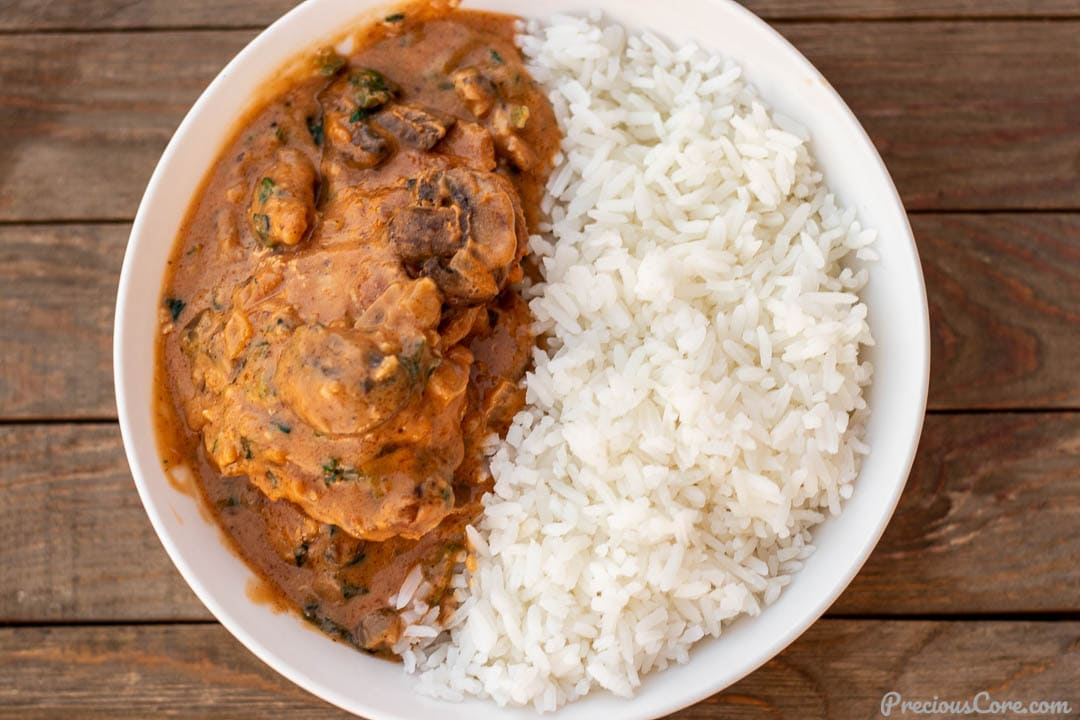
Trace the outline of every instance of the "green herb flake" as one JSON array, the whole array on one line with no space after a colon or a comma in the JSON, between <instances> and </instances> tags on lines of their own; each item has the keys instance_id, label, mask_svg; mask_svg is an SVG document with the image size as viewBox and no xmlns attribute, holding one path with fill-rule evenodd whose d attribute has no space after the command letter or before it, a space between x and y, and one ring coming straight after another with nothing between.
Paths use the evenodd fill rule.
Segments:
<instances>
[{"instance_id":1,"label":"green herb flake","mask_svg":"<svg viewBox=\"0 0 1080 720\"><path fill-rule=\"evenodd\" d=\"M352 567L358 565L366 560L366 553L360 550L344 567Z\"/></svg>"},{"instance_id":2,"label":"green herb flake","mask_svg":"<svg viewBox=\"0 0 1080 720\"><path fill-rule=\"evenodd\" d=\"M316 57L320 74L326 77L334 75L344 66L345 60L331 48L327 47L322 49L317 52Z\"/></svg>"},{"instance_id":3,"label":"green herb flake","mask_svg":"<svg viewBox=\"0 0 1080 720\"><path fill-rule=\"evenodd\" d=\"M272 423L279 431L285 434L290 434L292 430L291 426L279 420L273 420Z\"/></svg>"},{"instance_id":4,"label":"green herb flake","mask_svg":"<svg viewBox=\"0 0 1080 720\"><path fill-rule=\"evenodd\" d=\"M303 606L303 615L304 619L317 627L325 633L332 636L337 637L353 645L359 647L354 636L348 629L336 622L328 618L320 616L318 612L319 607L317 602L309 602Z\"/></svg>"},{"instance_id":5,"label":"green herb flake","mask_svg":"<svg viewBox=\"0 0 1080 720\"><path fill-rule=\"evenodd\" d=\"M352 584L346 581L342 581L340 587L344 599L348 600L354 597L368 594L369 590L365 587Z\"/></svg>"},{"instance_id":6,"label":"green herb flake","mask_svg":"<svg viewBox=\"0 0 1080 720\"><path fill-rule=\"evenodd\" d=\"M327 462L322 465L323 477L324 483L329 486L342 481L359 479L360 473L354 468L343 466L338 458L330 458Z\"/></svg>"},{"instance_id":7,"label":"green herb flake","mask_svg":"<svg viewBox=\"0 0 1080 720\"><path fill-rule=\"evenodd\" d=\"M263 213L257 213L252 215L252 218L255 229L260 238L265 239L269 235L270 229L270 220L268 215Z\"/></svg>"},{"instance_id":8,"label":"green herb flake","mask_svg":"<svg viewBox=\"0 0 1080 720\"><path fill-rule=\"evenodd\" d=\"M349 82L352 89L352 97L359 107L365 109L371 109L379 107L390 101L394 94L392 89L381 74L371 69L360 69L349 75Z\"/></svg>"},{"instance_id":9,"label":"green herb flake","mask_svg":"<svg viewBox=\"0 0 1080 720\"><path fill-rule=\"evenodd\" d=\"M239 505L239 502L234 496L230 496L225 498L219 499L216 504L219 509L226 509L235 507Z\"/></svg>"},{"instance_id":10,"label":"green herb flake","mask_svg":"<svg viewBox=\"0 0 1080 720\"><path fill-rule=\"evenodd\" d=\"M309 544L305 541L300 544L294 551L294 559L297 567L302 567L306 562L308 558L309 548Z\"/></svg>"},{"instance_id":11,"label":"green herb flake","mask_svg":"<svg viewBox=\"0 0 1080 720\"><path fill-rule=\"evenodd\" d=\"M269 177L263 177L260 181L258 195L259 202L264 205L274 192L276 185L275 181Z\"/></svg>"},{"instance_id":12,"label":"green herb flake","mask_svg":"<svg viewBox=\"0 0 1080 720\"><path fill-rule=\"evenodd\" d=\"M494 49L490 49L490 57L495 63L500 65L504 64L504 61L500 54Z\"/></svg>"},{"instance_id":13,"label":"green herb flake","mask_svg":"<svg viewBox=\"0 0 1080 720\"><path fill-rule=\"evenodd\" d=\"M267 469L265 476L271 487L275 489L278 487L279 483L278 479L275 474L271 471Z\"/></svg>"},{"instance_id":14,"label":"green herb flake","mask_svg":"<svg viewBox=\"0 0 1080 720\"><path fill-rule=\"evenodd\" d=\"M286 130L280 126L275 127L275 136L278 141L282 144L286 144L288 139L288 135Z\"/></svg>"},{"instance_id":15,"label":"green herb flake","mask_svg":"<svg viewBox=\"0 0 1080 720\"><path fill-rule=\"evenodd\" d=\"M323 142L323 135L324 131L322 121L313 117L306 118L306 122L308 130L316 146L322 147Z\"/></svg>"},{"instance_id":16,"label":"green herb flake","mask_svg":"<svg viewBox=\"0 0 1080 720\"><path fill-rule=\"evenodd\" d=\"M250 442L247 437L241 437L240 442L243 453L245 459L253 459L253 454Z\"/></svg>"},{"instance_id":17,"label":"green herb flake","mask_svg":"<svg viewBox=\"0 0 1080 720\"><path fill-rule=\"evenodd\" d=\"M383 22L390 23L397 23L402 21L406 18L404 13L395 13L385 17Z\"/></svg>"},{"instance_id":18,"label":"green herb flake","mask_svg":"<svg viewBox=\"0 0 1080 720\"><path fill-rule=\"evenodd\" d=\"M178 298L170 297L166 297L164 300L164 305L168 310L173 321L177 321L184 308L186 307L186 303Z\"/></svg>"},{"instance_id":19,"label":"green herb flake","mask_svg":"<svg viewBox=\"0 0 1080 720\"><path fill-rule=\"evenodd\" d=\"M358 107L349 117L349 122L353 124L363 121L370 117L374 113L374 109Z\"/></svg>"}]
</instances>

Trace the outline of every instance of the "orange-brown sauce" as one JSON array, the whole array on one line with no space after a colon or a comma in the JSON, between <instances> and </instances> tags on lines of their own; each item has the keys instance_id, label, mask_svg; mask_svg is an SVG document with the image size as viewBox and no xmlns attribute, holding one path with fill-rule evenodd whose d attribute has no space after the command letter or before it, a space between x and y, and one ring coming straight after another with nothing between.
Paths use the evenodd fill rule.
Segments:
<instances>
[{"instance_id":1,"label":"orange-brown sauce","mask_svg":"<svg viewBox=\"0 0 1080 720\"><path fill-rule=\"evenodd\" d=\"M164 283L155 382L159 446L166 469L188 466L206 506L235 548L261 578L248 595L298 609L324 631L371 651L386 652L400 628L387 602L416 565L434 589L429 603L450 611L450 573L464 559L464 527L477 517L487 480L479 443L492 432L502 433L523 401L519 384L534 346L528 310L513 284L521 279L525 227L505 233L512 206L535 229L543 187L560 137L550 106L526 72L513 41L513 17L414 5L374 26L347 59L323 52L301 76L266 88L265 101L243 120L209 172L177 237ZM471 275L454 264L466 242L475 243L482 258L495 237L514 244L517 254ZM421 223L444 217L467 218L432 232L452 234L457 246L433 250ZM333 348L366 347L371 368L356 372ZM341 374L364 382L342 390Z\"/></svg>"}]
</instances>

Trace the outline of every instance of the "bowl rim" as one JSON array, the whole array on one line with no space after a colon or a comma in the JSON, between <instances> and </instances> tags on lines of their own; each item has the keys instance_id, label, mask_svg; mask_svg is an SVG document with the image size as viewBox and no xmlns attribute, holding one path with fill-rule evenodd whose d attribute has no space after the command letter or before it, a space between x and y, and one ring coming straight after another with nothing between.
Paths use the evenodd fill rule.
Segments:
<instances>
[{"instance_id":1,"label":"bowl rim","mask_svg":"<svg viewBox=\"0 0 1080 720\"><path fill-rule=\"evenodd\" d=\"M160 542L188 585L219 622L255 656L295 684L348 712L364 712L366 716L383 720L410 720L404 715L364 709L364 704L345 696L268 649L221 604L173 540L162 518L162 510L151 497L147 475L136 451L132 409L140 390L130 388L127 380L129 335L128 320L136 272L133 249L141 239L150 235L151 211L155 197L164 191L164 178L175 157L180 153L194 121L210 104L216 89L264 45L272 41L274 34L325 0L305 0L264 29L221 69L183 118L160 157L141 200L128 240L117 291L112 349L117 412L125 452L140 499ZM862 125L836 90L824 79L825 90L856 131L850 141L859 145L859 151L873 159L872 172L883 177L888 189L887 202L897 210L902 219L900 229L915 260L915 277L920 303L917 316L917 381L915 404L916 415L907 444L906 460L896 471L900 480L896 482L876 524L863 540L857 558L830 591L819 595L817 600L788 630L755 654L756 658L720 682L706 684L636 712L629 703L620 718L652 718L682 709L720 691L752 673L781 652L816 622L850 584L878 543L896 509L913 465L925 416L929 384L930 358L929 310L921 264L907 213L887 167ZM749 10L732 0L703 0L723 11L736 14L777 43L795 63L819 77L818 71L786 38ZM377 0L373 3L362 3L367 14L386 4ZM342 21L340 25L348 31L350 21ZM563 715L568 705L555 715Z\"/></svg>"}]
</instances>

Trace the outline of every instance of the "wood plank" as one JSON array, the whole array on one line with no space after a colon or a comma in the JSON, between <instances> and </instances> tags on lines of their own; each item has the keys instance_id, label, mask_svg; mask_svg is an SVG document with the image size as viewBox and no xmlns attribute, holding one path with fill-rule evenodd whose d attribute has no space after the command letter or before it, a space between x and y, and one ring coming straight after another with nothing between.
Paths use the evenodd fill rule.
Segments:
<instances>
[{"instance_id":1,"label":"wood plank","mask_svg":"<svg viewBox=\"0 0 1080 720\"><path fill-rule=\"evenodd\" d=\"M279 17L296 4L294 0L189 0L179 3L162 0L144 0L134 3L127 0L96 0L91 3L73 3L62 0L0 0L0 31L82 30L209 27L220 28L265 26ZM742 4L763 18L774 20L957 18L1075 17L1080 14L1080 4L1073 0L814 0L741 0Z\"/></svg>"},{"instance_id":2,"label":"wood plank","mask_svg":"<svg viewBox=\"0 0 1080 720\"><path fill-rule=\"evenodd\" d=\"M91 2L72 3L66 0L0 0L0 30L11 31L44 30L81 30L207 27L222 28L266 26L296 5L298 0L186 0L182 3L168 0L95 0Z\"/></svg>"},{"instance_id":3,"label":"wood plank","mask_svg":"<svg viewBox=\"0 0 1080 720\"><path fill-rule=\"evenodd\" d=\"M881 149L909 209L1080 208L1080 133L1080 84L1073 69L1080 65L1079 21L1047 22L992 22L779 23L777 27L811 58L848 101ZM179 119L220 67L254 35L252 31L11 35L0 37L0 216L0 221L131 218L150 172ZM65 48L63 53L40 53L48 42Z\"/></svg>"},{"instance_id":4,"label":"wood plank","mask_svg":"<svg viewBox=\"0 0 1080 720\"><path fill-rule=\"evenodd\" d=\"M1080 375L1072 371L1080 351L1080 215L1053 214L915 215L912 220L929 288L933 347L930 407L939 410L982 408L1080 408ZM128 225L62 225L0 226L0 313L7 319L0 326L0 419L115 417L111 368L112 310Z\"/></svg>"},{"instance_id":5,"label":"wood plank","mask_svg":"<svg viewBox=\"0 0 1080 720\"><path fill-rule=\"evenodd\" d=\"M1066 701L1076 708L1075 680L1080 674L1080 622L919 622L823 619L776 658L726 691L671 716L680 720L845 718L880 717L882 695L893 690L906 699L970 699L984 690L995 700ZM216 624L157 626L0 628L0 667L6 681L0 687L0 718L54 718L77 710L80 720L157 717L180 718L243 718L282 715L296 720L351 717L299 689L262 664Z\"/></svg>"},{"instance_id":6,"label":"wood plank","mask_svg":"<svg viewBox=\"0 0 1080 720\"><path fill-rule=\"evenodd\" d=\"M84 620L107 621L118 620L207 619L211 617L175 570L149 524L128 470L116 425L40 426L0 427L0 534L6 541L0 545L0 621L39 622Z\"/></svg>"},{"instance_id":7,"label":"wood plank","mask_svg":"<svg viewBox=\"0 0 1080 720\"><path fill-rule=\"evenodd\" d=\"M929 416L918 459L895 518L865 568L830 612L846 614L992 613L1080 611L1080 538L1075 531L1080 518L1080 413ZM145 516L127 470L117 427L109 425L0 426L0 537L28 539L0 545L0 622L36 623L59 621L194 620L209 617L165 556Z\"/></svg>"},{"instance_id":8,"label":"wood plank","mask_svg":"<svg viewBox=\"0 0 1080 720\"><path fill-rule=\"evenodd\" d=\"M810 2L803 0L737 0L742 4L760 16L770 20L843 20L868 19L957 18L970 18L1075 17L1080 14L1080 4L1075 0L817 0Z\"/></svg>"},{"instance_id":9,"label":"wood plank","mask_svg":"<svg viewBox=\"0 0 1080 720\"><path fill-rule=\"evenodd\" d=\"M942 613L1051 612L1080 610L1080 535L1075 531L1080 525L1080 413L997 413L927 417L917 458L897 511L877 548L852 584L829 611L833 613Z\"/></svg>"},{"instance_id":10,"label":"wood plank","mask_svg":"<svg viewBox=\"0 0 1080 720\"><path fill-rule=\"evenodd\" d=\"M72 418L116 415L112 378L111 353L113 314L120 268L130 226L121 225L36 226L0 227L0 315L6 319L0 324L0 417Z\"/></svg>"},{"instance_id":11,"label":"wood plank","mask_svg":"<svg viewBox=\"0 0 1080 720\"><path fill-rule=\"evenodd\" d=\"M1080 376L1075 371L1080 353L1080 215L985 215L913 215L912 223L922 261L930 305L932 340L930 406L935 409L1040 407L1045 408L1080 407Z\"/></svg>"},{"instance_id":12,"label":"wood plank","mask_svg":"<svg viewBox=\"0 0 1080 720\"><path fill-rule=\"evenodd\" d=\"M31 220L132 218L155 163L184 114L218 71L255 33L251 31L223 32L142 33L30 35L0 36L0 179L0 220L27 219ZM50 45L63 52L41 52Z\"/></svg>"},{"instance_id":13,"label":"wood plank","mask_svg":"<svg viewBox=\"0 0 1080 720\"><path fill-rule=\"evenodd\" d=\"M1080 65L1079 22L1048 23L966 22L823 24L779 24L778 29L799 48L836 88L869 133L888 166L908 210L1054 209L1080 207L1080 132L1080 83L1072 69Z\"/></svg>"}]
</instances>

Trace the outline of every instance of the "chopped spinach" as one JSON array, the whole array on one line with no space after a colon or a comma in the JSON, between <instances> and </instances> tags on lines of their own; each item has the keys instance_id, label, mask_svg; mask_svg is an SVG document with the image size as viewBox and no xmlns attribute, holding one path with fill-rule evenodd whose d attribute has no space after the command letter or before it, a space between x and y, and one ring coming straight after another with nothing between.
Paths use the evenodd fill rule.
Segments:
<instances>
[{"instance_id":1,"label":"chopped spinach","mask_svg":"<svg viewBox=\"0 0 1080 720\"><path fill-rule=\"evenodd\" d=\"M354 124L367 119L374 113L374 109L358 107L349 117L349 122Z\"/></svg>"},{"instance_id":2,"label":"chopped spinach","mask_svg":"<svg viewBox=\"0 0 1080 720\"><path fill-rule=\"evenodd\" d=\"M330 458L327 462L322 465L323 477L324 483L329 486L335 483L347 480L356 480L360 478L360 474L355 468L343 466L338 458Z\"/></svg>"},{"instance_id":3,"label":"chopped spinach","mask_svg":"<svg viewBox=\"0 0 1080 720\"><path fill-rule=\"evenodd\" d=\"M358 565L366 560L366 553L361 550L344 566L347 567L352 567Z\"/></svg>"},{"instance_id":4,"label":"chopped spinach","mask_svg":"<svg viewBox=\"0 0 1080 720\"><path fill-rule=\"evenodd\" d=\"M260 204L265 204L273 193L276 185L275 181L269 177L264 177L260 180L259 187L258 197Z\"/></svg>"},{"instance_id":5,"label":"chopped spinach","mask_svg":"<svg viewBox=\"0 0 1080 720\"><path fill-rule=\"evenodd\" d=\"M367 595L369 591L366 587L351 584L347 581L342 581L340 587L343 597L347 600L357 596Z\"/></svg>"},{"instance_id":6,"label":"chopped spinach","mask_svg":"<svg viewBox=\"0 0 1080 720\"><path fill-rule=\"evenodd\" d=\"M275 474L271 470L267 470L265 474L266 479L269 481L271 488L277 489L279 483L278 479Z\"/></svg>"},{"instance_id":7,"label":"chopped spinach","mask_svg":"<svg viewBox=\"0 0 1080 720\"><path fill-rule=\"evenodd\" d=\"M490 49L490 57L495 63L500 65L504 64L504 61L500 54L494 49Z\"/></svg>"},{"instance_id":8,"label":"chopped spinach","mask_svg":"<svg viewBox=\"0 0 1080 720\"><path fill-rule=\"evenodd\" d=\"M252 214L252 219L257 233L262 239L266 239L270 231L270 220L267 214L260 213Z\"/></svg>"},{"instance_id":9,"label":"chopped spinach","mask_svg":"<svg viewBox=\"0 0 1080 720\"><path fill-rule=\"evenodd\" d=\"M245 437L241 437L240 442L243 452L245 459L253 459L253 454L249 439Z\"/></svg>"},{"instance_id":10,"label":"chopped spinach","mask_svg":"<svg viewBox=\"0 0 1080 720\"><path fill-rule=\"evenodd\" d=\"M186 306L185 302L177 298L171 297L166 297L164 300L164 305L168 310L173 321L176 321Z\"/></svg>"},{"instance_id":11,"label":"chopped spinach","mask_svg":"<svg viewBox=\"0 0 1080 720\"><path fill-rule=\"evenodd\" d=\"M321 120L313 117L306 118L306 121L308 130L316 146L322 146L323 140L323 124Z\"/></svg>"},{"instance_id":12,"label":"chopped spinach","mask_svg":"<svg viewBox=\"0 0 1080 720\"><path fill-rule=\"evenodd\" d=\"M388 23L395 23L400 22L405 19L405 13L395 13L385 17L384 21Z\"/></svg>"},{"instance_id":13,"label":"chopped spinach","mask_svg":"<svg viewBox=\"0 0 1080 720\"><path fill-rule=\"evenodd\" d=\"M366 109L377 108L390 101L393 97L393 90L380 73L370 69L360 69L349 75L349 82L353 91L352 95L354 100L360 108Z\"/></svg>"},{"instance_id":14,"label":"chopped spinach","mask_svg":"<svg viewBox=\"0 0 1080 720\"><path fill-rule=\"evenodd\" d=\"M347 628L332 620L318 614L319 607L317 602L311 602L303 606L303 616L305 620L313 624L327 634L341 639L355 646L360 647L353 634Z\"/></svg>"},{"instance_id":15,"label":"chopped spinach","mask_svg":"<svg viewBox=\"0 0 1080 720\"><path fill-rule=\"evenodd\" d=\"M291 426L279 420L272 420L272 424L281 432L286 434L290 434L292 430Z\"/></svg>"}]
</instances>

